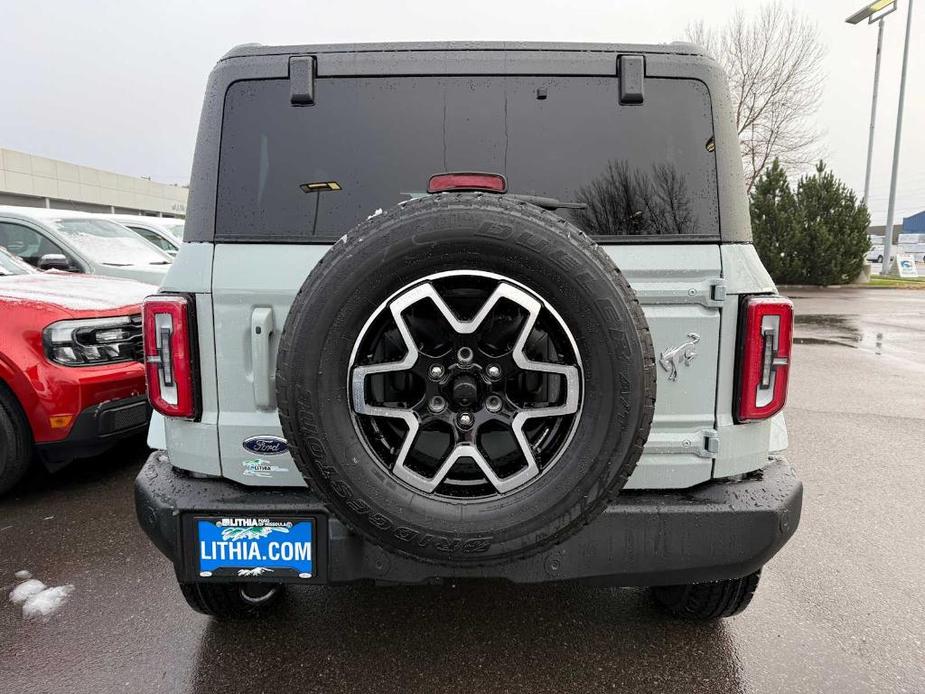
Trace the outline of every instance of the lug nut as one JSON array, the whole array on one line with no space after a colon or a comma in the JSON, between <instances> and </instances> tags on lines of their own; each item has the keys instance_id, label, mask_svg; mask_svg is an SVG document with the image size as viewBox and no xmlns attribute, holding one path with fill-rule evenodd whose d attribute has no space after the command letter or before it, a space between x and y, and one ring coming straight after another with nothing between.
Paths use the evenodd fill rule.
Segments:
<instances>
[{"instance_id":1,"label":"lug nut","mask_svg":"<svg viewBox=\"0 0 925 694\"><path fill-rule=\"evenodd\" d=\"M502 375L502 371L500 367L496 364L490 364L486 369L486 373L490 379L494 380L498 380Z\"/></svg>"},{"instance_id":2,"label":"lug nut","mask_svg":"<svg viewBox=\"0 0 925 694\"><path fill-rule=\"evenodd\" d=\"M471 348L467 347L460 347L457 353L457 359L460 365L466 365L471 364L474 356Z\"/></svg>"},{"instance_id":3,"label":"lug nut","mask_svg":"<svg viewBox=\"0 0 925 694\"><path fill-rule=\"evenodd\" d=\"M486 398L485 405L489 412L496 413L500 411L502 407L502 401L497 395L491 395Z\"/></svg>"},{"instance_id":4,"label":"lug nut","mask_svg":"<svg viewBox=\"0 0 925 694\"><path fill-rule=\"evenodd\" d=\"M471 427L474 423L474 418L472 414L467 412L462 412L457 415L457 423L460 428L467 429Z\"/></svg>"},{"instance_id":5,"label":"lug nut","mask_svg":"<svg viewBox=\"0 0 925 694\"><path fill-rule=\"evenodd\" d=\"M428 374L431 380L438 381L444 376L445 372L444 367L440 364L433 364L429 369Z\"/></svg>"},{"instance_id":6,"label":"lug nut","mask_svg":"<svg viewBox=\"0 0 925 694\"><path fill-rule=\"evenodd\" d=\"M436 414L441 412L445 409L447 404L445 399L438 395L436 395L429 399L428 405L428 409L432 412Z\"/></svg>"}]
</instances>

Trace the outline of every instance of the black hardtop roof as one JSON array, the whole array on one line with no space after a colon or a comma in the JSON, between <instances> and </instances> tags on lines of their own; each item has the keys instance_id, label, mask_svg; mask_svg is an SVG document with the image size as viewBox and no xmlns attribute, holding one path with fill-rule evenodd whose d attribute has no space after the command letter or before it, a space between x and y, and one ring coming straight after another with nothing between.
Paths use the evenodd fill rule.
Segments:
<instances>
[{"instance_id":1,"label":"black hardtop roof","mask_svg":"<svg viewBox=\"0 0 925 694\"><path fill-rule=\"evenodd\" d=\"M706 56L705 50L695 44L684 42L675 42L660 44L511 41L507 42L491 41L446 41L442 42L392 42L290 45L271 46L255 43L241 44L228 51L222 59L241 57L330 53L391 52L501 51L600 52L616 53L685 55Z\"/></svg>"},{"instance_id":2,"label":"black hardtop roof","mask_svg":"<svg viewBox=\"0 0 925 694\"><path fill-rule=\"evenodd\" d=\"M745 192L738 136L734 124L726 77L719 65L700 47L683 41L664 44L452 41L448 42L363 43L268 46L247 44L235 47L219 60L209 77L194 158L184 239L189 242L214 242L219 160L226 91L238 81L290 79L290 63L295 56L315 56L314 75L322 79L345 77L380 76L409 77L435 75L607 75L617 77L619 55L645 55L644 79L694 79L704 84L710 96L708 116L713 120L721 239L726 242L746 242L751 240L748 204Z\"/></svg>"}]
</instances>

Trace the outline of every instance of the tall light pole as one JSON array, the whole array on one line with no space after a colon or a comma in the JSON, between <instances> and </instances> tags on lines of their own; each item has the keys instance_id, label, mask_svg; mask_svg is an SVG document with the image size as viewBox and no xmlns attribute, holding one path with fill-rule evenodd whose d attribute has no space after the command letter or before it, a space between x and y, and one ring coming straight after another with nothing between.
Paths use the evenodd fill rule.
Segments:
<instances>
[{"instance_id":1,"label":"tall light pole","mask_svg":"<svg viewBox=\"0 0 925 694\"><path fill-rule=\"evenodd\" d=\"M880 0L869 4L845 20L849 24L857 24L867 18L869 24L878 21L878 34L875 64L867 156L863 196L862 203L867 204L869 199L869 189L871 174L878 92L884 22L884 17L897 9L896 0Z\"/></svg>"},{"instance_id":2,"label":"tall light pole","mask_svg":"<svg viewBox=\"0 0 925 694\"><path fill-rule=\"evenodd\" d=\"M913 5L913 0L908 0L907 11L907 19L903 55L899 97L893 156L891 180L885 233L884 244L884 254L883 265L881 269L881 275L888 275L890 270L892 247L892 239L895 205L895 199L898 170L906 80Z\"/></svg>"},{"instance_id":3,"label":"tall light pole","mask_svg":"<svg viewBox=\"0 0 925 694\"><path fill-rule=\"evenodd\" d=\"M878 34L871 110L868 147L862 204L867 205L869 197L869 192L872 162L876 116L878 90L881 59L884 20L881 18L878 22Z\"/></svg>"}]
</instances>

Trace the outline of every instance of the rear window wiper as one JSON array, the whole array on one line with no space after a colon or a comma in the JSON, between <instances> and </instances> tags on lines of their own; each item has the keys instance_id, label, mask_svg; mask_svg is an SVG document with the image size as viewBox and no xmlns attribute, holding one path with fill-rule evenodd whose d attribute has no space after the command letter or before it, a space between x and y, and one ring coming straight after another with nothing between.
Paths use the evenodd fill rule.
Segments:
<instances>
[{"instance_id":1,"label":"rear window wiper","mask_svg":"<svg viewBox=\"0 0 925 694\"><path fill-rule=\"evenodd\" d=\"M555 198L550 197L520 194L514 194L508 193L508 197L530 203L547 210L566 209L587 209L587 204L580 202L561 201Z\"/></svg>"}]
</instances>

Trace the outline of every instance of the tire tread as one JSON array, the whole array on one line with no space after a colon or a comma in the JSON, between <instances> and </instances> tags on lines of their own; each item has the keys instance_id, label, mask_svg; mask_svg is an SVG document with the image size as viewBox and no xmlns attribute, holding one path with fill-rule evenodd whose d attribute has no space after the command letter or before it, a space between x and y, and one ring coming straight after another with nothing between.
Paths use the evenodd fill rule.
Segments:
<instances>
[{"instance_id":1,"label":"tire tread","mask_svg":"<svg viewBox=\"0 0 925 694\"><path fill-rule=\"evenodd\" d=\"M700 620L710 620L731 617L744 611L751 601L759 582L761 570L744 577L713 582L675 586L657 586L652 589L654 599L661 608L673 616L685 619Z\"/></svg>"}]
</instances>

